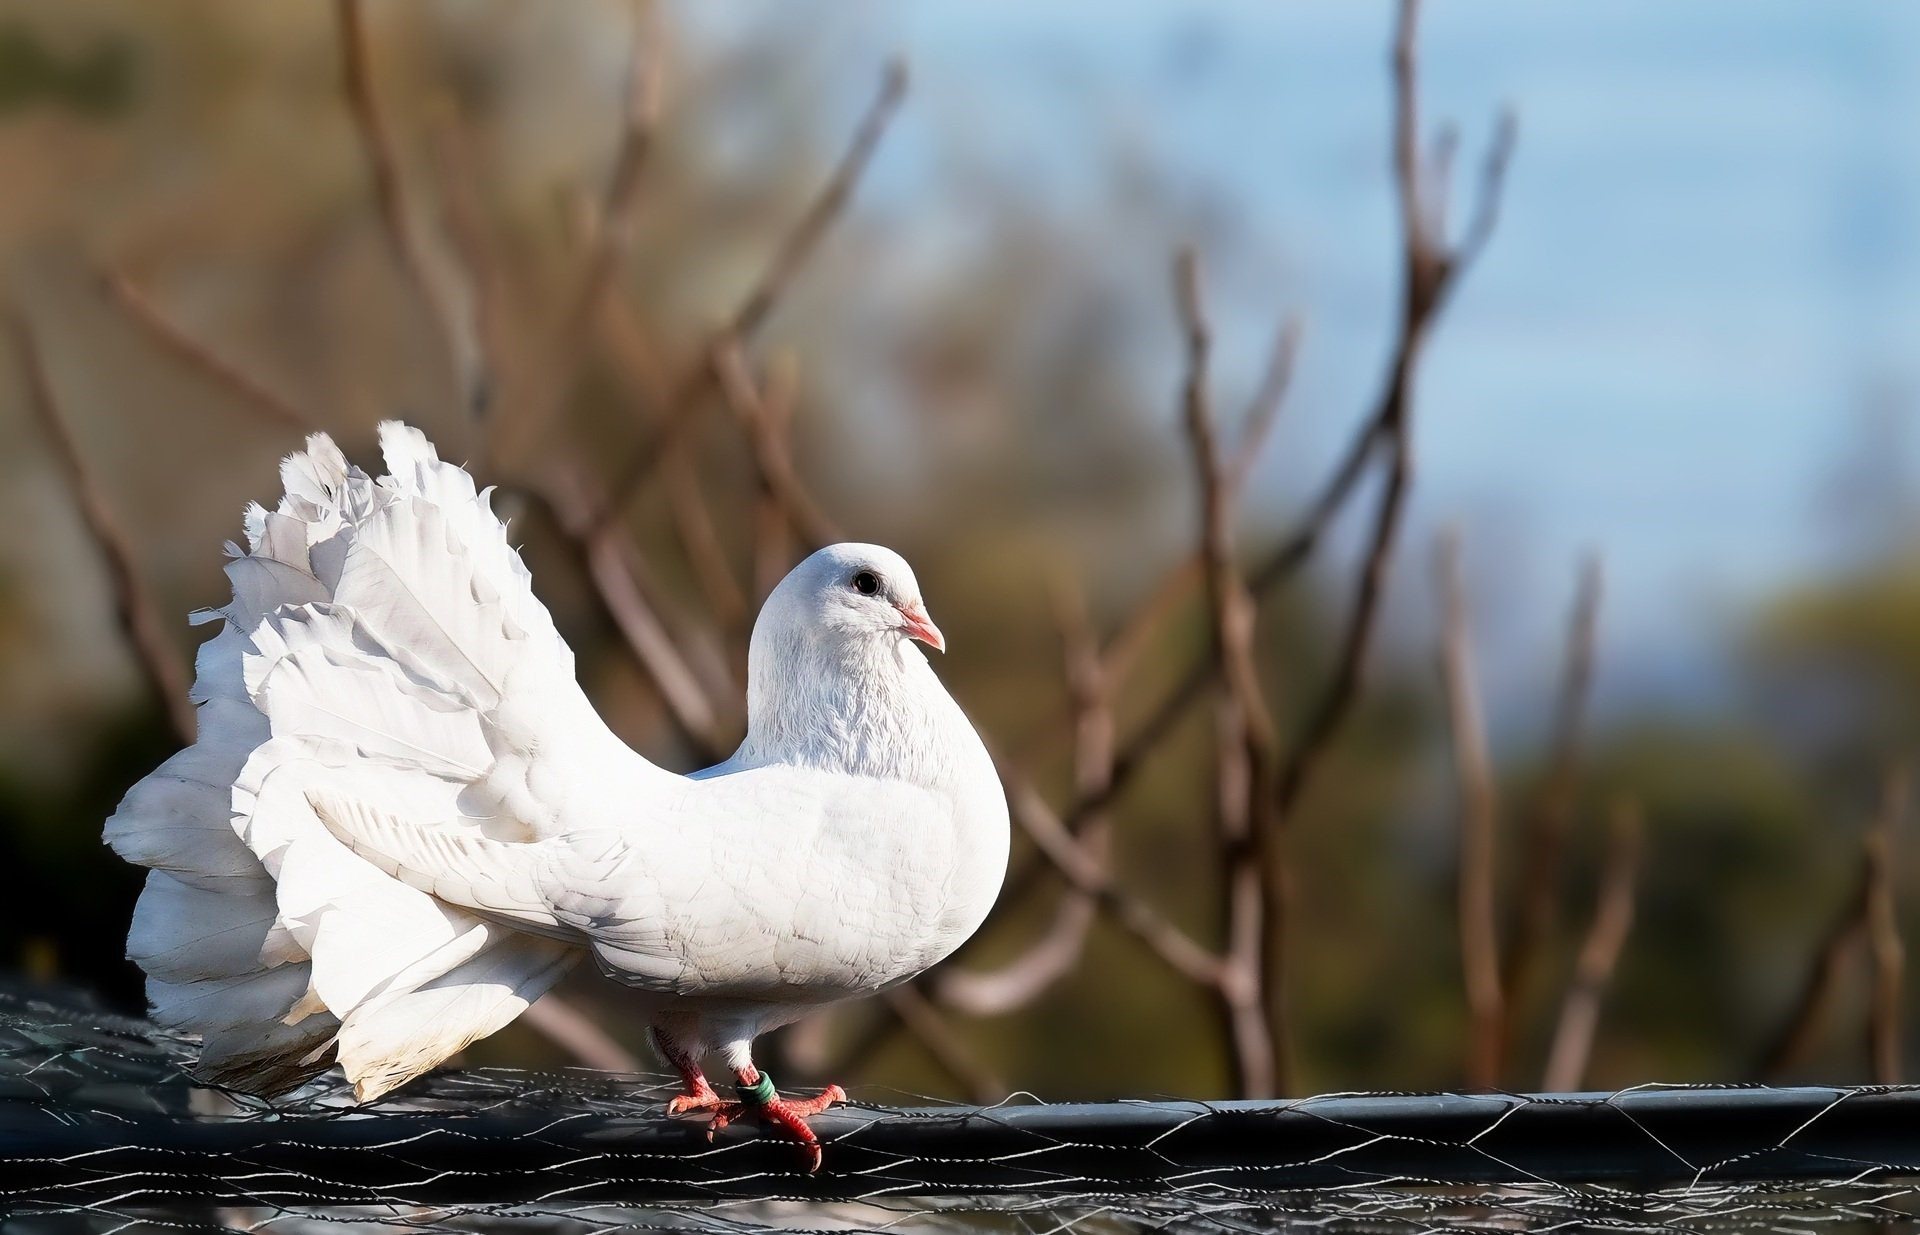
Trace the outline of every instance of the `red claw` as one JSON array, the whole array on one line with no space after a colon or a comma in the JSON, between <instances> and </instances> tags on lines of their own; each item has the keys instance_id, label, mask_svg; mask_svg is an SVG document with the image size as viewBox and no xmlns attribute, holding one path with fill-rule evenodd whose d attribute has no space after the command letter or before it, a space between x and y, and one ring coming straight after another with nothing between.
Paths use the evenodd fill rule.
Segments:
<instances>
[{"instance_id":1,"label":"red claw","mask_svg":"<svg viewBox=\"0 0 1920 1235\"><path fill-rule=\"evenodd\" d=\"M846 1092L839 1085L831 1085L813 1098L796 1098L776 1097L763 1104L728 1102L717 1104L708 1129L709 1140L716 1131L743 1117L756 1116L777 1133L795 1141L805 1156L809 1173L818 1172L822 1163L822 1150L817 1136L805 1120L835 1104L846 1102Z\"/></svg>"}]
</instances>

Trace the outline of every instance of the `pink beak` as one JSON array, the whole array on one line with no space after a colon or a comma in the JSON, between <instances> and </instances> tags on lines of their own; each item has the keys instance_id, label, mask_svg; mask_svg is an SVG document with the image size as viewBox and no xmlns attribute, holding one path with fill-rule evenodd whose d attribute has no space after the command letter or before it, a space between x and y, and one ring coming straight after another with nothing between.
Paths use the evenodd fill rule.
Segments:
<instances>
[{"instance_id":1,"label":"pink beak","mask_svg":"<svg viewBox=\"0 0 1920 1235\"><path fill-rule=\"evenodd\" d=\"M923 606L918 602L910 602L899 606L903 630L910 636L943 653L945 649L945 638L928 616Z\"/></svg>"}]
</instances>

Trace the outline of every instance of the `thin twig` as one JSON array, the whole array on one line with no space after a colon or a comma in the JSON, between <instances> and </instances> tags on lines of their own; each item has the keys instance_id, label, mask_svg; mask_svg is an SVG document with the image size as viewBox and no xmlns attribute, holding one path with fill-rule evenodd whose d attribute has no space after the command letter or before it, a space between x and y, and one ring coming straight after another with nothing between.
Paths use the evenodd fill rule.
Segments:
<instances>
[{"instance_id":1,"label":"thin twig","mask_svg":"<svg viewBox=\"0 0 1920 1235\"><path fill-rule=\"evenodd\" d=\"M1005 1098L1007 1088L1001 1079L977 1059L923 995L911 986L900 986L881 996L888 1010L928 1052L938 1066L963 1087L973 1101L983 1104L997 1103Z\"/></svg>"},{"instance_id":2,"label":"thin twig","mask_svg":"<svg viewBox=\"0 0 1920 1235\"><path fill-rule=\"evenodd\" d=\"M1219 660L1218 673L1243 713L1249 741L1262 749L1271 749L1276 740L1273 721L1265 702L1251 648L1254 608L1234 561L1233 518L1234 492L1228 466L1222 459L1206 387L1210 334L1200 303L1197 262L1191 249L1182 251L1176 262L1176 298L1186 339L1187 364L1182 397L1183 417L1193 456L1201 515L1201 555L1215 627L1215 653ZM1265 433L1256 426L1256 438Z\"/></svg>"},{"instance_id":3,"label":"thin twig","mask_svg":"<svg viewBox=\"0 0 1920 1235\"><path fill-rule=\"evenodd\" d=\"M1117 689L1146 650L1160 623L1206 578L1204 546L1180 557L1149 590L1108 639L1101 654L1105 674ZM1290 383L1301 332L1298 318L1290 318L1278 332L1263 380L1242 419L1245 425L1227 468L1228 489L1236 495L1242 491L1274 423ZM1128 777L1142 763L1144 753L1157 745L1169 725L1184 711L1186 696L1178 694L1159 709L1154 716L1112 760L1117 770L1124 763ZM1078 793L1068 821L1075 834L1084 833L1091 819L1103 812L1119 787L1109 775L1096 791ZM1024 898L1045 868L1037 859L1011 870L1001 897L1009 904ZM1196 692L1210 682L1215 662L1209 658L1189 680Z\"/></svg>"},{"instance_id":4,"label":"thin twig","mask_svg":"<svg viewBox=\"0 0 1920 1235\"><path fill-rule=\"evenodd\" d=\"M833 222L846 207L907 87L905 64L896 60L886 65L877 94L856 129L850 145L825 184L782 241L764 271L674 387L655 426L619 471L596 523L610 522L667 457L666 446L686 429L716 375L712 363L712 343L726 340L751 341Z\"/></svg>"},{"instance_id":5,"label":"thin twig","mask_svg":"<svg viewBox=\"0 0 1920 1235\"><path fill-rule=\"evenodd\" d=\"M1442 671L1454 758L1461 799L1457 905L1459 945L1470 1026L1466 1065L1467 1084L1481 1089L1498 1084L1504 1019L1495 915L1496 885L1497 799L1471 647L1458 535L1451 531L1442 537L1437 554L1437 574L1443 602Z\"/></svg>"},{"instance_id":6,"label":"thin twig","mask_svg":"<svg viewBox=\"0 0 1920 1235\"><path fill-rule=\"evenodd\" d=\"M1271 828L1255 814L1269 812L1275 733L1253 655L1254 607L1234 560L1234 491L1218 442L1210 405L1208 370L1211 337L1201 301L1197 260L1191 249L1181 251L1175 262L1175 299L1187 347L1181 402L1200 506L1200 541L1218 677L1223 683L1215 735L1216 772L1215 813L1222 879L1226 891L1224 979L1218 986L1237 1087L1242 1097L1270 1097L1282 1082L1264 985L1268 886L1262 876L1260 844Z\"/></svg>"},{"instance_id":7,"label":"thin twig","mask_svg":"<svg viewBox=\"0 0 1920 1235\"><path fill-rule=\"evenodd\" d=\"M1050 926L1018 955L993 969L973 970L949 966L934 975L929 993L941 1005L974 1016L1000 1015L1025 1007L1077 967L1100 906L1094 897L1071 887L1063 892ZM1096 792L1111 770L1114 721L1106 675L1082 591L1062 584L1056 591L1054 610L1061 637L1066 680L1073 713L1075 793ZM1111 821L1103 811L1088 821L1077 838L1081 849L1103 865L1110 860Z\"/></svg>"},{"instance_id":8,"label":"thin twig","mask_svg":"<svg viewBox=\"0 0 1920 1235\"><path fill-rule=\"evenodd\" d=\"M1871 829L1863 840L1862 856L1849 898L1835 917L1812 960L1792 1008L1759 1057L1753 1071L1758 1080L1774 1080L1798 1067L1817 1045L1841 989L1840 977L1850 958L1856 956L1868 939L1877 863Z\"/></svg>"},{"instance_id":9,"label":"thin twig","mask_svg":"<svg viewBox=\"0 0 1920 1235\"><path fill-rule=\"evenodd\" d=\"M57 456L90 537L108 570L120 625L156 703L162 707L180 744L191 745L197 736L197 718L188 694L189 684L178 649L168 640L151 594L136 567L132 547L95 481L62 413L45 359L30 325L22 318L8 313L7 324L28 388L28 404Z\"/></svg>"},{"instance_id":10,"label":"thin twig","mask_svg":"<svg viewBox=\"0 0 1920 1235\"><path fill-rule=\"evenodd\" d=\"M635 4L627 89L623 97L621 129L613 166L573 289L548 348L550 355L544 374L531 391L515 426L523 447L537 441L558 412L567 406L578 384L595 326L632 248L644 169L654 146L664 95L665 38L652 2Z\"/></svg>"},{"instance_id":11,"label":"thin twig","mask_svg":"<svg viewBox=\"0 0 1920 1235\"><path fill-rule=\"evenodd\" d=\"M1303 330L1300 318L1292 316L1282 324L1270 353L1266 370L1244 417L1240 439L1227 466L1227 487L1236 496L1242 492L1272 430L1291 384Z\"/></svg>"},{"instance_id":12,"label":"thin twig","mask_svg":"<svg viewBox=\"0 0 1920 1235\"><path fill-rule=\"evenodd\" d=\"M1902 1073L1901 1007L1905 952L1896 907L1895 838L1900 822L1907 816L1910 797L1910 776L1904 768L1897 768L1886 774L1880 815L1865 840L1865 898L1866 936L1872 971L1867 1043L1872 1080L1877 1084L1898 1084Z\"/></svg>"},{"instance_id":13,"label":"thin twig","mask_svg":"<svg viewBox=\"0 0 1920 1235\"><path fill-rule=\"evenodd\" d=\"M763 600L781 580L796 556L785 506L780 500L764 468L756 469L756 498L754 507L751 569L755 600ZM791 353L784 350L776 354L769 368L768 387L755 428L768 438L767 453L788 461L791 470L794 411L798 395L798 367Z\"/></svg>"},{"instance_id":14,"label":"thin twig","mask_svg":"<svg viewBox=\"0 0 1920 1235\"><path fill-rule=\"evenodd\" d=\"M1243 490L1273 427L1290 386L1302 333L1299 317L1288 317L1277 333L1262 380L1241 419L1244 427L1227 466L1227 488L1237 497ZM1146 648L1158 625L1205 578L1204 547L1197 547L1170 566L1108 640L1104 652L1107 668L1116 681L1124 678Z\"/></svg>"},{"instance_id":15,"label":"thin twig","mask_svg":"<svg viewBox=\"0 0 1920 1235\"><path fill-rule=\"evenodd\" d=\"M548 993L532 1003L521 1016L524 1021L551 1041L569 1052L580 1065L602 1071L631 1074L645 1071L641 1060L606 1033L589 1017L558 994Z\"/></svg>"},{"instance_id":16,"label":"thin twig","mask_svg":"<svg viewBox=\"0 0 1920 1235\"><path fill-rule=\"evenodd\" d=\"M1197 985L1214 986L1220 979L1221 961L1145 901L1118 886L1099 859L1086 852L1028 780L1008 764L998 763L1013 820L1074 888L1097 899L1121 927L1138 939L1169 968Z\"/></svg>"},{"instance_id":17,"label":"thin twig","mask_svg":"<svg viewBox=\"0 0 1920 1235\"><path fill-rule=\"evenodd\" d=\"M337 0L343 90L372 176L378 210L389 244L406 278L439 330L467 423L483 422L493 385L477 333L474 297L469 289L454 287L447 270L437 269L401 173L398 147L373 80L370 39L364 0Z\"/></svg>"},{"instance_id":18,"label":"thin twig","mask_svg":"<svg viewBox=\"0 0 1920 1235\"><path fill-rule=\"evenodd\" d=\"M1636 801L1623 798L1615 802L1610 821L1607 855L1599 883L1594 914L1576 961L1575 971L1565 996L1550 1047L1542 1084L1546 1092L1574 1092L1583 1086L1597 1032L1602 1007L1633 923L1643 829L1642 813Z\"/></svg>"},{"instance_id":19,"label":"thin twig","mask_svg":"<svg viewBox=\"0 0 1920 1235\"><path fill-rule=\"evenodd\" d=\"M1464 245L1448 255L1422 222L1417 160L1405 156L1417 135L1413 40L1417 6L1409 1L1401 6L1394 55L1395 168L1402 206L1402 314L1382 394L1293 532L1281 541L1249 576L1249 590L1258 597L1309 562L1377 454L1385 454L1387 470L1362 558L1357 591L1330 680L1282 764L1277 780L1271 836L1264 840L1271 874L1267 989L1271 1000L1284 1000L1284 930L1292 891L1279 855L1284 829L1323 753L1339 731L1356 698L1411 477L1410 422L1411 388L1422 346L1446 301L1445 293L1472 264L1491 233L1515 134L1510 114L1503 117L1483 171L1480 200ZM1074 846L1074 835L1091 813L1106 808L1128 785L1217 676L1219 665L1211 655L1195 663L1116 750L1112 774L1102 792L1080 796L1053 820L1060 834L1041 849L1043 858L1077 886L1098 886ZM1009 881L1009 896L1031 882L1018 871Z\"/></svg>"},{"instance_id":20,"label":"thin twig","mask_svg":"<svg viewBox=\"0 0 1920 1235\"><path fill-rule=\"evenodd\" d=\"M1393 157L1402 225L1402 312L1385 387L1370 425L1348 456L1358 470L1369 448L1366 438L1378 439L1387 455L1387 468L1360 565L1355 594L1331 675L1300 734L1282 760L1275 791L1274 832L1287 829L1316 771L1354 708L1377 625L1391 560L1411 483L1413 387L1419 359L1449 287L1477 251L1451 251L1424 227L1419 170L1414 152L1418 141L1418 97L1414 55L1418 0L1401 0L1392 61L1394 105ZM1286 944L1293 892L1284 865L1269 861L1270 901L1267 993L1276 1008L1285 1005ZM1499 194L1507 164L1511 127L1502 125L1483 182L1483 194ZM1483 201L1479 211L1491 220L1493 207ZM1282 840L1268 841L1269 852L1277 852Z\"/></svg>"},{"instance_id":21,"label":"thin twig","mask_svg":"<svg viewBox=\"0 0 1920 1235\"><path fill-rule=\"evenodd\" d=\"M108 269L100 274L101 283L113 300L147 336L176 358L182 360L234 396L244 408L280 426L291 427L305 433L320 427L309 414L231 361L216 353L178 326L125 273Z\"/></svg>"},{"instance_id":22,"label":"thin twig","mask_svg":"<svg viewBox=\"0 0 1920 1235\"><path fill-rule=\"evenodd\" d=\"M491 476L496 449L492 419L485 414L509 383L510 339L516 337L515 325L507 309L509 298L481 201L471 137L463 118L451 104L438 115L433 133L434 157L432 163L442 204L443 225L455 258L463 267L471 301L473 340L481 355L480 370L494 386L480 401L481 409L469 423L468 470L483 478Z\"/></svg>"},{"instance_id":23,"label":"thin twig","mask_svg":"<svg viewBox=\"0 0 1920 1235\"><path fill-rule=\"evenodd\" d=\"M1538 958L1556 926L1565 849L1573 824L1575 797L1578 790L1586 715L1593 677L1602 586L1601 564L1596 556L1582 562L1570 616L1553 723L1548 770L1523 824L1518 907L1514 914L1503 978L1507 999L1506 1041L1511 1042L1537 976Z\"/></svg>"},{"instance_id":24,"label":"thin twig","mask_svg":"<svg viewBox=\"0 0 1920 1235\"><path fill-rule=\"evenodd\" d=\"M635 656L657 687L678 733L701 759L716 763L728 748L718 709L638 583L633 556L638 550L619 527L594 527L590 521L593 508L584 476L575 468L560 468L532 494L549 507L559 530L579 552L596 593Z\"/></svg>"},{"instance_id":25,"label":"thin twig","mask_svg":"<svg viewBox=\"0 0 1920 1235\"><path fill-rule=\"evenodd\" d=\"M837 528L812 499L797 474L781 424L785 416L779 409L770 409L750 371L738 341L730 337L715 345L711 361L727 402L747 432L759 481L785 514L791 530L809 552L842 539Z\"/></svg>"},{"instance_id":26,"label":"thin twig","mask_svg":"<svg viewBox=\"0 0 1920 1235\"><path fill-rule=\"evenodd\" d=\"M1337 515L1343 510L1376 453L1388 455L1388 470L1362 574L1362 589L1331 686L1307 727L1312 739L1300 747L1312 757L1340 725L1358 682L1359 658L1370 641L1373 616L1411 465L1406 445L1412 382L1420 351L1452 287L1483 250L1493 228L1516 133L1511 113L1503 113L1482 174L1481 195L1467 241L1451 253L1436 252L1420 218L1416 186L1402 181L1399 196L1403 206L1402 318L1382 394L1296 527L1248 575L1249 589L1261 596L1309 563ZM1110 796L1120 793L1208 686L1214 667L1210 659L1197 662L1119 748ZM1407 166L1398 154L1415 138L1413 34L1417 5L1407 0L1400 10L1395 59L1395 167ZM1315 760L1297 760L1280 782L1284 806L1297 797ZM1101 802L1078 802L1063 814L1070 827Z\"/></svg>"},{"instance_id":27,"label":"thin twig","mask_svg":"<svg viewBox=\"0 0 1920 1235\"><path fill-rule=\"evenodd\" d=\"M747 597L730 568L728 554L710 508L703 479L699 474L693 439L684 436L670 447L681 458L669 469L665 484L669 518L682 551L719 630L726 633L743 633L751 620Z\"/></svg>"}]
</instances>

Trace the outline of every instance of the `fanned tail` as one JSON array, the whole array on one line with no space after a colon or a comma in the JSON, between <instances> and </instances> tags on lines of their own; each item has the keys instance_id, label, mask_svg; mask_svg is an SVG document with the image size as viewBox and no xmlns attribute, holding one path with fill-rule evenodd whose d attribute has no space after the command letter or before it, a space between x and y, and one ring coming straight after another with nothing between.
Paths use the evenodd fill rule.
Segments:
<instances>
[{"instance_id":1,"label":"fanned tail","mask_svg":"<svg viewBox=\"0 0 1920 1235\"><path fill-rule=\"evenodd\" d=\"M539 726L584 710L570 657L487 500L463 469L440 461L419 432L391 422L379 431L389 475L374 479L350 465L323 433L281 465L285 494L277 509L248 508L245 550L229 544L232 603L195 620L223 623L197 656L198 739L131 789L106 826L106 839L123 857L152 869L129 932L129 955L145 970L154 1019L202 1038L201 1076L213 1082L259 1092L284 1091L337 1060L365 1101L393 1088L510 1021L563 973L579 953L563 943L510 930L411 887L353 853L327 830L310 803L310 791L342 795L405 818L458 821L452 827L496 840L540 840L553 820L526 783Z\"/></svg>"}]
</instances>

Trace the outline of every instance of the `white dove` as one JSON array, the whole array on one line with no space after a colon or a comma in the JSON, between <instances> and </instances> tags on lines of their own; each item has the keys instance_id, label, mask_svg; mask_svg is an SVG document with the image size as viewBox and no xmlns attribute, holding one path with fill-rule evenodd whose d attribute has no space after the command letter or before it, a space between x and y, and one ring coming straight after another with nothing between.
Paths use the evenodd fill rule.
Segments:
<instances>
[{"instance_id":1,"label":"white dove","mask_svg":"<svg viewBox=\"0 0 1920 1235\"><path fill-rule=\"evenodd\" d=\"M727 762L688 777L665 771L622 744L599 719L575 679L573 660L483 492L415 430L389 422L379 432L389 476L369 478L320 433L281 465L285 495L276 511L246 510L247 549L228 544L232 603L195 620L225 622L197 656L198 739L132 788L106 826L106 840L126 859L153 868L132 920L128 955L145 969L154 1019L202 1039L198 1076L240 1089L281 1092L337 1061L367 1102L510 1022L589 950L607 975L636 989L656 1047L688 1086L669 1110L713 1109L719 1122L753 1110L820 1156L804 1117L845 1096L836 1085L812 1101L783 1100L750 1058L753 1038L823 1005L885 989L931 967L977 930L999 891L1009 846L1007 806L989 754L912 640L944 649L908 564L884 547L842 543L809 556L771 593L751 633L746 739ZM717 1049L736 1077L741 1103L723 1103L700 1071L700 1057Z\"/></svg>"}]
</instances>

